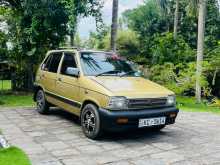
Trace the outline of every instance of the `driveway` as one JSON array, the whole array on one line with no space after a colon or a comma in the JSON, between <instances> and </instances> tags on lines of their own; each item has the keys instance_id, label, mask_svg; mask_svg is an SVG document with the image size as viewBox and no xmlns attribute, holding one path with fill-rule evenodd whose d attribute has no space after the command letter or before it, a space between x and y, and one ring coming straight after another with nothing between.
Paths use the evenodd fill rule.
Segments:
<instances>
[{"instance_id":1,"label":"driveway","mask_svg":"<svg viewBox=\"0 0 220 165\"><path fill-rule=\"evenodd\" d=\"M47 116L40 115L32 108L0 108L0 128L5 136L11 144L22 148L29 156L34 165L91 165L95 164L122 165L183 165L187 165L220 164L220 116L208 113L198 113L180 112L176 125L169 126L162 131L157 133L152 133L147 131L131 132L120 134L109 134L100 140L95 141L85 138L78 123L76 118L72 115L63 111L53 110L51 114Z\"/></svg>"}]
</instances>

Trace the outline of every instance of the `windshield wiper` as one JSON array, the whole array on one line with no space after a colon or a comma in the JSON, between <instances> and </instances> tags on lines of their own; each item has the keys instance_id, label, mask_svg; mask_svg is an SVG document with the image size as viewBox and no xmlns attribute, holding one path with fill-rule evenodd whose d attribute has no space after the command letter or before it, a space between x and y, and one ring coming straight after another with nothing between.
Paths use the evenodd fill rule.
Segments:
<instances>
[{"instance_id":1,"label":"windshield wiper","mask_svg":"<svg viewBox=\"0 0 220 165\"><path fill-rule=\"evenodd\" d=\"M129 71L121 75L119 76L122 77L123 77L132 73L136 73L136 71Z\"/></svg>"},{"instance_id":2,"label":"windshield wiper","mask_svg":"<svg viewBox=\"0 0 220 165\"><path fill-rule=\"evenodd\" d=\"M96 75L96 77L103 75L110 74L116 74L122 72L119 70L113 70L111 71L107 71Z\"/></svg>"}]
</instances>

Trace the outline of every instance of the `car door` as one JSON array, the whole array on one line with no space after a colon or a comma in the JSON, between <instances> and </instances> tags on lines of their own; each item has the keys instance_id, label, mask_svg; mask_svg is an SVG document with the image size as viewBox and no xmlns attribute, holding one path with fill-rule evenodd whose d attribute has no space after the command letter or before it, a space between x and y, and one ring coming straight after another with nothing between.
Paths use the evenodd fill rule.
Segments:
<instances>
[{"instance_id":1,"label":"car door","mask_svg":"<svg viewBox=\"0 0 220 165\"><path fill-rule=\"evenodd\" d=\"M75 68L77 68L77 65L75 55L73 52L64 52L60 69L57 79L56 88L58 94L62 97L62 100L66 106L62 107L73 112L74 113L78 114L81 106L81 104L79 101L79 91L80 89L79 84L78 77L71 76L66 73L68 67Z\"/></svg>"},{"instance_id":2,"label":"car door","mask_svg":"<svg viewBox=\"0 0 220 165\"><path fill-rule=\"evenodd\" d=\"M52 56L50 53L45 60L43 62L40 68L40 71L39 74L40 72L39 77L39 82L46 92L47 88L46 90L47 86L46 88L47 85L46 84L46 79L49 68L50 62Z\"/></svg>"},{"instance_id":3,"label":"car door","mask_svg":"<svg viewBox=\"0 0 220 165\"><path fill-rule=\"evenodd\" d=\"M56 93L56 89L57 73L60 61L61 61L62 56L62 52L55 52L57 53L52 53L49 55L47 60L45 61L46 63L42 65L42 69L41 80L43 86L46 93L50 93L52 94Z\"/></svg>"}]
</instances>

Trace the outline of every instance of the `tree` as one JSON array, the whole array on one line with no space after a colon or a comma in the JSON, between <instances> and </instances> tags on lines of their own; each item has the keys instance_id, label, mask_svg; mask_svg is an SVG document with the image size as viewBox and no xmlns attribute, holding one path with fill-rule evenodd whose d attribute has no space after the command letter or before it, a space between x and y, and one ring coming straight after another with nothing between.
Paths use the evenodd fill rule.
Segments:
<instances>
[{"instance_id":1,"label":"tree","mask_svg":"<svg viewBox=\"0 0 220 165\"><path fill-rule=\"evenodd\" d=\"M173 35L174 39L176 40L178 32L179 18L179 7L180 3L179 5L179 0L175 0L175 8L174 21L174 25L173 30L174 28ZM170 3L166 0L159 0L159 4L161 8L162 8L165 13L167 13L167 11L168 11L170 7Z\"/></svg>"},{"instance_id":2,"label":"tree","mask_svg":"<svg viewBox=\"0 0 220 165\"><path fill-rule=\"evenodd\" d=\"M154 39L157 34L167 32L170 27L173 26L171 22L171 17L167 15L164 15L158 4L155 0L147 0L149 1L145 1L144 5L142 5L137 8L132 10L128 10L123 13L124 21L127 23L128 27L137 33L140 45L139 49L140 53L140 57L141 55L143 60L144 57L149 63L151 66L152 58L153 54L151 53L151 49L154 45Z\"/></svg>"},{"instance_id":3,"label":"tree","mask_svg":"<svg viewBox=\"0 0 220 165\"><path fill-rule=\"evenodd\" d=\"M197 50L197 59L196 76L196 98L198 103L202 102L201 101L201 87L200 80L202 73L202 65L204 50L204 42L205 24L205 20L206 4L206 0L199 0L199 4L198 5L199 9L198 24L198 33Z\"/></svg>"},{"instance_id":4,"label":"tree","mask_svg":"<svg viewBox=\"0 0 220 165\"><path fill-rule=\"evenodd\" d=\"M74 39L77 23L77 18L80 16L86 16L90 15L96 18L97 22L101 20L100 8L102 8L101 1L95 0L86 0L82 1L74 0L60 0L56 1L52 0L25 0L27 1L19 0L0 0L0 7L8 8L10 10L7 14L7 22L9 30L9 38L13 45L13 49L10 56L16 68L16 76L14 76L16 80L16 85L12 85L18 89L26 89L30 90L33 86L34 74L39 63L44 57L48 49L53 49L59 47L60 44L64 42L66 35L71 35Z\"/></svg>"},{"instance_id":5,"label":"tree","mask_svg":"<svg viewBox=\"0 0 220 165\"><path fill-rule=\"evenodd\" d=\"M176 0L175 14L174 21L174 38L176 41L178 31L178 27L179 13L179 0Z\"/></svg>"},{"instance_id":6,"label":"tree","mask_svg":"<svg viewBox=\"0 0 220 165\"><path fill-rule=\"evenodd\" d=\"M115 52L116 52L116 40L117 36L118 20L118 0L113 0L112 15L112 19L111 34L111 50Z\"/></svg>"},{"instance_id":7,"label":"tree","mask_svg":"<svg viewBox=\"0 0 220 165\"><path fill-rule=\"evenodd\" d=\"M73 46L74 46L74 42L76 35L77 30L77 26L79 19L79 17L83 17L92 16L95 18L96 22L97 28L102 27L102 22L101 13L100 11L103 6L103 1L97 0L85 0L81 1L77 0L59 0L65 7L67 11L68 19L68 27L67 25L68 30L68 34L70 37L70 45Z\"/></svg>"},{"instance_id":8,"label":"tree","mask_svg":"<svg viewBox=\"0 0 220 165\"><path fill-rule=\"evenodd\" d=\"M105 25L103 27L99 29L95 32L90 32L89 38L86 42L85 44L87 44L84 46L90 49L100 49L98 50L102 49L101 50L105 49L106 45L105 47L105 41L104 41L106 36L110 33L111 29L111 28ZM109 41L109 43L108 47L110 47L110 37L108 37Z\"/></svg>"},{"instance_id":9,"label":"tree","mask_svg":"<svg viewBox=\"0 0 220 165\"><path fill-rule=\"evenodd\" d=\"M6 46L7 39L7 35L1 31L0 32L0 61L3 61L7 59L7 44Z\"/></svg>"}]
</instances>

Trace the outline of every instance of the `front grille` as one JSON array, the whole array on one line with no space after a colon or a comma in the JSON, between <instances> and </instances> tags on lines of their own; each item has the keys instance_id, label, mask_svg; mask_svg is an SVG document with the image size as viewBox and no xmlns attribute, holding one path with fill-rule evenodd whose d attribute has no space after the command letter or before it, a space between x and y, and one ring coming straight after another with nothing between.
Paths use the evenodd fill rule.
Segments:
<instances>
[{"instance_id":1,"label":"front grille","mask_svg":"<svg viewBox=\"0 0 220 165\"><path fill-rule=\"evenodd\" d=\"M128 104L128 108L136 109L139 108L145 108L160 107L166 106L167 99L165 98L145 98L143 99L129 99Z\"/></svg>"}]
</instances>

